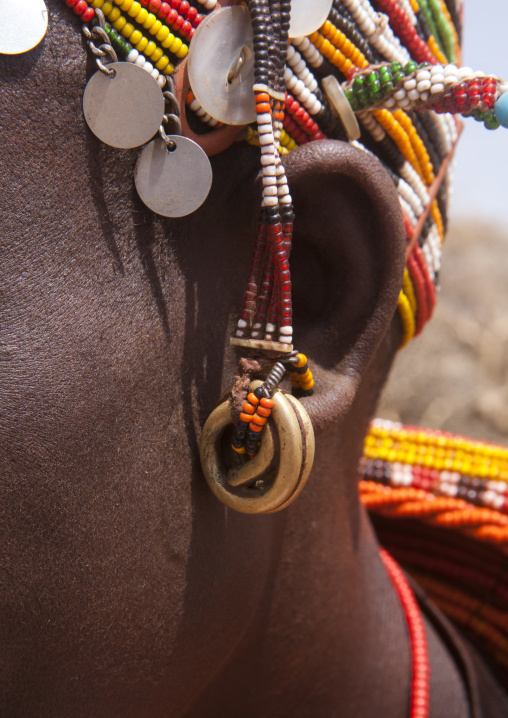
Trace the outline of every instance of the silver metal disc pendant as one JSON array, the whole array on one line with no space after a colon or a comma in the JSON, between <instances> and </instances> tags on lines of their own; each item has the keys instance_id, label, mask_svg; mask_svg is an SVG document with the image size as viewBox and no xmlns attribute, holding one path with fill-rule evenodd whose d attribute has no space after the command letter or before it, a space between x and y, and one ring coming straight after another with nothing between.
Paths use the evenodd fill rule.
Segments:
<instances>
[{"instance_id":1,"label":"silver metal disc pendant","mask_svg":"<svg viewBox=\"0 0 508 718\"><path fill-rule=\"evenodd\" d=\"M333 4L333 0L294 0L291 4L291 16L289 32L289 37L293 38L302 36L306 36L319 29L327 19Z\"/></svg>"},{"instance_id":2,"label":"silver metal disc pendant","mask_svg":"<svg viewBox=\"0 0 508 718\"><path fill-rule=\"evenodd\" d=\"M241 6L229 6L214 11L201 22L195 32L189 51L187 66L191 88L197 100L204 110L214 118L228 125L241 125L253 122L256 118L254 93L252 89L254 82L253 31L248 8Z\"/></svg>"},{"instance_id":3,"label":"silver metal disc pendant","mask_svg":"<svg viewBox=\"0 0 508 718\"><path fill-rule=\"evenodd\" d=\"M48 12L44 0L0 0L0 54L19 54L27 52L39 44L46 34L48 23Z\"/></svg>"},{"instance_id":4,"label":"silver metal disc pendant","mask_svg":"<svg viewBox=\"0 0 508 718\"><path fill-rule=\"evenodd\" d=\"M135 184L139 195L146 206L157 214L168 217L181 217L190 214L200 207L208 195L212 180L212 170L208 156L198 144L188 138L178 135L168 135L169 139L175 144L174 149L169 149L161 139L156 139L145 147L140 154L135 168Z\"/></svg>"},{"instance_id":5,"label":"silver metal disc pendant","mask_svg":"<svg viewBox=\"0 0 508 718\"><path fill-rule=\"evenodd\" d=\"M108 70L114 70L114 75L109 76L99 70L92 76L86 86L83 98L83 110L86 121L92 132L104 143L117 148L127 149L137 147L147 142L154 136L162 122L164 111L164 100L161 89L156 81L146 70L129 62L116 62L107 65Z\"/></svg>"}]
</instances>

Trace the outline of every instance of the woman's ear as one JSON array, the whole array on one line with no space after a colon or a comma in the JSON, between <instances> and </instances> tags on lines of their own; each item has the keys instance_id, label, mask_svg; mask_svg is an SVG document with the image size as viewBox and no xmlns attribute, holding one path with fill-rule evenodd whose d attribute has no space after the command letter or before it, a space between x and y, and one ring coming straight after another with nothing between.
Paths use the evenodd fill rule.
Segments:
<instances>
[{"instance_id":1,"label":"woman's ear","mask_svg":"<svg viewBox=\"0 0 508 718\"><path fill-rule=\"evenodd\" d=\"M304 400L316 430L321 431L347 413L362 378L393 318L401 285L404 265L405 231L397 191L390 176L377 159L352 145L336 141L324 141L305 145L286 156L284 161L295 208L295 223L291 258L293 293L295 348L309 356L316 381L316 390L313 396Z\"/></svg>"}]
</instances>

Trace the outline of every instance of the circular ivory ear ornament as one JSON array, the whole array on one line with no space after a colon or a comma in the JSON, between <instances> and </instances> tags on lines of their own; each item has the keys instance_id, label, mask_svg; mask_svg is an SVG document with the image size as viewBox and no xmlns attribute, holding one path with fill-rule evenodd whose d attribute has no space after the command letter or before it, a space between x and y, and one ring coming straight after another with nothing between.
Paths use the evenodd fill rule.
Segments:
<instances>
[{"instance_id":1,"label":"circular ivory ear ornament","mask_svg":"<svg viewBox=\"0 0 508 718\"><path fill-rule=\"evenodd\" d=\"M240 512L253 514L272 513L289 506L302 491L312 468L315 446L313 429L308 415L302 404L289 394L276 389L272 397L274 404L271 415L262 432L260 446L256 455L250 459L239 455L230 448L233 429L229 400L224 401L212 412L204 426L200 442L200 454L202 470L210 488L217 498L227 506ZM263 382L253 381L248 390L253 391Z\"/></svg>"},{"instance_id":2,"label":"circular ivory ear ornament","mask_svg":"<svg viewBox=\"0 0 508 718\"><path fill-rule=\"evenodd\" d=\"M188 73L191 89L202 108L215 119L228 125L242 125L252 123L256 118L253 88L254 79L253 32L248 9L242 6L229 6L217 10L206 17L199 25L194 34L188 56Z\"/></svg>"},{"instance_id":3,"label":"circular ivory ear ornament","mask_svg":"<svg viewBox=\"0 0 508 718\"><path fill-rule=\"evenodd\" d=\"M212 181L212 171L209 158L199 145L192 140L179 135L168 135L169 146L162 140L158 138L143 148L137 162L135 172L135 183L139 196L147 207L156 213L168 217L180 217L190 214L200 207L208 195Z\"/></svg>"},{"instance_id":4,"label":"circular ivory ear ornament","mask_svg":"<svg viewBox=\"0 0 508 718\"><path fill-rule=\"evenodd\" d=\"M98 71L92 76L86 86L83 98L83 110L86 121L92 132L104 143L117 148L127 149L137 147L149 141L158 130L164 116L164 100L161 89L156 81L146 70L129 62L115 62L107 65L107 69L114 72L110 75Z\"/></svg>"},{"instance_id":5,"label":"circular ivory ear ornament","mask_svg":"<svg viewBox=\"0 0 508 718\"><path fill-rule=\"evenodd\" d=\"M307 36L320 28L327 19L333 4L333 0L292 0L291 5L291 13L289 33L289 38L293 38Z\"/></svg>"},{"instance_id":6,"label":"circular ivory ear ornament","mask_svg":"<svg viewBox=\"0 0 508 718\"><path fill-rule=\"evenodd\" d=\"M44 0L0 0L0 54L19 54L27 52L39 44L46 34L48 23L48 12Z\"/></svg>"}]
</instances>

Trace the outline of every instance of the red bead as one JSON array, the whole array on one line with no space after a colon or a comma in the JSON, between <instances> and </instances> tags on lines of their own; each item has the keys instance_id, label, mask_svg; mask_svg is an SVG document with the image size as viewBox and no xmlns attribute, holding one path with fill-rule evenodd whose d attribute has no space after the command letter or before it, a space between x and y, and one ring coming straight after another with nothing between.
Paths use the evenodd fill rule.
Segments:
<instances>
[{"instance_id":1,"label":"red bead","mask_svg":"<svg viewBox=\"0 0 508 718\"><path fill-rule=\"evenodd\" d=\"M89 6L81 16L82 21L86 23L91 21L94 17L95 16L95 12L93 8Z\"/></svg>"},{"instance_id":2,"label":"red bead","mask_svg":"<svg viewBox=\"0 0 508 718\"><path fill-rule=\"evenodd\" d=\"M160 8L161 4L161 0L150 0L148 7L150 11L157 14Z\"/></svg>"},{"instance_id":3,"label":"red bead","mask_svg":"<svg viewBox=\"0 0 508 718\"><path fill-rule=\"evenodd\" d=\"M166 2L162 2L159 11L158 15L160 19L166 19L171 9L170 5Z\"/></svg>"},{"instance_id":4,"label":"red bead","mask_svg":"<svg viewBox=\"0 0 508 718\"><path fill-rule=\"evenodd\" d=\"M174 23L173 22L173 26L177 31L180 30L183 25L184 21L184 20L179 14L178 16Z\"/></svg>"},{"instance_id":5,"label":"red bead","mask_svg":"<svg viewBox=\"0 0 508 718\"><path fill-rule=\"evenodd\" d=\"M73 9L79 0L65 0L67 6Z\"/></svg>"},{"instance_id":6,"label":"red bead","mask_svg":"<svg viewBox=\"0 0 508 718\"><path fill-rule=\"evenodd\" d=\"M193 26L196 27L198 26L203 19L204 15L200 14L198 14L193 22Z\"/></svg>"},{"instance_id":7,"label":"red bead","mask_svg":"<svg viewBox=\"0 0 508 718\"><path fill-rule=\"evenodd\" d=\"M74 7L74 13L79 16L80 16L85 12L88 7L86 0L79 0L75 6Z\"/></svg>"},{"instance_id":8,"label":"red bead","mask_svg":"<svg viewBox=\"0 0 508 718\"><path fill-rule=\"evenodd\" d=\"M179 8L179 13L184 16L185 16L188 11L190 6L188 1L186 0L182 0L182 1Z\"/></svg>"},{"instance_id":9,"label":"red bead","mask_svg":"<svg viewBox=\"0 0 508 718\"><path fill-rule=\"evenodd\" d=\"M192 26L191 24L187 19L183 24L181 28L181 33L186 36L188 36L192 31Z\"/></svg>"},{"instance_id":10,"label":"red bead","mask_svg":"<svg viewBox=\"0 0 508 718\"><path fill-rule=\"evenodd\" d=\"M167 16L167 20L168 24L173 25L175 21L178 17L178 12L174 9L170 9Z\"/></svg>"},{"instance_id":11,"label":"red bead","mask_svg":"<svg viewBox=\"0 0 508 718\"><path fill-rule=\"evenodd\" d=\"M192 6L190 6L185 16L187 20L188 20L192 23L195 19L198 13L196 8Z\"/></svg>"}]
</instances>

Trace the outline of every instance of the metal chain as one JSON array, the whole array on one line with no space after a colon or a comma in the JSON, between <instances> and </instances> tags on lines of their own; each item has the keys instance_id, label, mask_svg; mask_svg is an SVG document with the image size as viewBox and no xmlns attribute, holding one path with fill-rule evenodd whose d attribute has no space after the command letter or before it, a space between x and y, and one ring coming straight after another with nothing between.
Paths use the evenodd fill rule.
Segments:
<instances>
[{"instance_id":1,"label":"metal chain","mask_svg":"<svg viewBox=\"0 0 508 718\"><path fill-rule=\"evenodd\" d=\"M167 112L164 114L162 123L159 128L159 135L169 151L176 149L176 143L167 135L181 135L182 131L181 122L179 117L180 113L179 105L176 96L173 78L166 76L166 90L163 91L163 95L166 105Z\"/></svg>"},{"instance_id":2,"label":"metal chain","mask_svg":"<svg viewBox=\"0 0 508 718\"><path fill-rule=\"evenodd\" d=\"M91 28L85 24L83 27L83 33L88 43L89 48L96 58L96 63L100 71L110 77L114 77L117 72L113 69L108 67L102 60L102 58L108 57L110 62L118 62L118 58L115 51L112 46L110 39L105 29L106 25L104 13L96 7L95 13L98 23Z\"/></svg>"}]
</instances>

